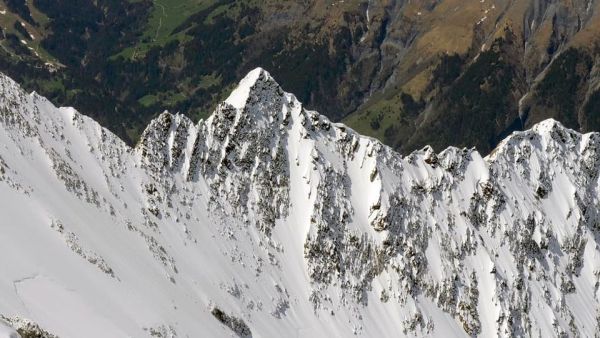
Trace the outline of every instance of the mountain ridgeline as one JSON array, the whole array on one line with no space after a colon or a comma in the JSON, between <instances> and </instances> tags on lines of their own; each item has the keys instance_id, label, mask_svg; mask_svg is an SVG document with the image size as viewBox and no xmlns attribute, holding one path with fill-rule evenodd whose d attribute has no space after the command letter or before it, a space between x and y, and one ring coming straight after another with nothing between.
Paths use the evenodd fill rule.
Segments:
<instances>
[{"instance_id":1,"label":"mountain ridgeline","mask_svg":"<svg viewBox=\"0 0 600 338\"><path fill-rule=\"evenodd\" d=\"M384 337L555 336L592 336L600 331L599 189L600 133L580 134L550 119L508 136L485 158L473 148L449 148L437 154L430 146L403 156L381 143L305 108L295 96L284 91L264 69L252 70L206 120L194 123L182 114L163 113L148 125L135 148L72 108L58 108L37 93L28 94L7 76L0 76L0 200L2 211L0 226L0 335L30 337L172 337L205 336L276 337L292 335L321 337L372 336Z\"/></svg>"},{"instance_id":2,"label":"mountain ridgeline","mask_svg":"<svg viewBox=\"0 0 600 338\"><path fill-rule=\"evenodd\" d=\"M426 1L378 0L314 1L192 0L81 1L77 0L2 0L0 4L0 69L30 90L35 90L58 104L73 106L110 129L132 146L138 141L145 126L163 110L179 112L196 121L209 115L248 71L259 66L266 68L304 103L335 121L342 121L362 133L376 138L404 154L429 144L438 151L450 146L474 146L483 154L487 154L512 131L526 129L547 118L554 118L566 126L582 132L600 130L598 78L597 72L600 1L592 0L561 1L557 0L430 0Z\"/></svg>"}]
</instances>

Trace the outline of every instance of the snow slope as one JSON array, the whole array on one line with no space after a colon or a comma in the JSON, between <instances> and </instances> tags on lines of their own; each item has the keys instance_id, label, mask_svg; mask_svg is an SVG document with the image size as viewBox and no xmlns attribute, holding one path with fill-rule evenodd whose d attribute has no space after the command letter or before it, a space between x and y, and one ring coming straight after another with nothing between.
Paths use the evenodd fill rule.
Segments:
<instances>
[{"instance_id":1,"label":"snow slope","mask_svg":"<svg viewBox=\"0 0 600 338\"><path fill-rule=\"evenodd\" d=\"M69 108L57 108L37 94L27 94L8 77L0 76L0 313L6 325L0 323L0 337L32 327L60 337L191 337L250 336L254 337L435 336L592 336L600 330L598 291L600 285L598 181L600 134L581 135L550 119L505 140L491 155L483 159L475 150L450 148L436 155L429 147L403 158L388 147L306 109L261 69L253 70L210 118L195 125L184 116L163 113L148 126L136 148L131 148L92 120Z\"/></svg>"}]
</instances>

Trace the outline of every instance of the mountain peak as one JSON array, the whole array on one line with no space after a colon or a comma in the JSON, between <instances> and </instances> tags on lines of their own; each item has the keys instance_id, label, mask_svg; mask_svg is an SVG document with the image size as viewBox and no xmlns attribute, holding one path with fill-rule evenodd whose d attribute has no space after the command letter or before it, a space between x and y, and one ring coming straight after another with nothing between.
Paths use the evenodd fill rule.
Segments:
<instances>
[{"instance_id":1,"label":"mountain peak","mask_svg":"<svg viewBox=\"0 0 600 338\"><path fill-rule=\"evenodd\" d=\"M533 130L541 134L542 134L558 129L565 129L565 127L558 121L553 118L549 118L542 121L541 121L533 126L532 129Z\"/></svg>"},{"instance_id":2,"label":"mountain peak","mask_svg":"<svg viewBox=\"0 0 600 338\"><path fill-rule=\"evenodd\" d=\"M279 86L276 82L267 71L262 68L258 67L251 71L241 80L236 88L229 96L225 101L228 104L238 109L242 109L246 104L252 92L254 87L259 83L268 83L275 84L278 88Z\"/></svg>"},{"instance_id":3,"label":"mountain peak","mask_svg":"<svg viewBox=\"0 0 600 338\"><path fill-rule=\"evenodd\" d=\"M549 156L554 154L558 151L563 152L571 151L573 147L577 146L582 139L582 133L568 128L553 118L549 118L539 122L530 129L522 131L516 131L500 142L496 148L486 157L491 160L495 160L500 155L508 152L512 155L513 153L524 145L535 148ZM557 148L557 144L562 146Z\"/></svg>"}]
</instances>

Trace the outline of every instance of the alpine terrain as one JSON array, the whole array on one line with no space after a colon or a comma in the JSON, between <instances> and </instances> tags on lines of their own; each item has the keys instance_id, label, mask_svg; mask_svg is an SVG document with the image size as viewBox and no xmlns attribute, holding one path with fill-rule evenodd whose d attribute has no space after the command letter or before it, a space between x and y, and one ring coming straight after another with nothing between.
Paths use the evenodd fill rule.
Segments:
<instances>
[{"instance_id":1,"label":"alpine terrain","mask_svg":"<svg viewBox=\"0 0 600 338\"><path fill-rule=\"evenodd\" d=\"M591 337L600 332L600 208L599 203L600 133L580 134L551 119L538 123L531 130L513 133L484 158L474 149L449 148L437 154L428 146L407 156L303 107L294 95L285 92L265 70L253 69L207 119L194 124L186 116L164 113L150 123L134 148L72 108L58 108L36 93L28 94L7 76L0 77L0 336L25 337L314 337L480 336Z\"/></svg>"},{"instance_id":2,"label":"alpine terrain","mask_svg":"<svg viewBox=\"0 0 600 338\"><path fill-rule=\"evenodd\" d=\"M335 122L341 121L362 134L372 136L405 155L429 145L438 152L449 146L474 147L485 156L513 131L527 129L550 117L579 132L600 131L600 0L219 0L0 0L0 71L18 81L28 91L36 91L56 104L72 106L99 122L132 146L138 142L146 125L164 110L180 112L196 122L207 118L220 101L224 100L242 77L257 66L264 67L308 107L319 111Z\"/></svg>"}]
</instances>

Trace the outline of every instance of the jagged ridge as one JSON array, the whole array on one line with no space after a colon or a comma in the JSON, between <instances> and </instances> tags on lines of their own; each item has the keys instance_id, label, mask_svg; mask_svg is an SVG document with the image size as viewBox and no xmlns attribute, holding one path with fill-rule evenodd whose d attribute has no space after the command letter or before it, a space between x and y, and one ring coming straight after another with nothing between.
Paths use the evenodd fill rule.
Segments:
<instances>
[{"instance_id":1,"label":"jagged ridge","mask_svg":"<svg viewBox=\"0 0 600 338\"><path fill-rule=\"evenodd\" d=\"M171 336L227 334L273 336L291 332L306 335L430 336L499 335L591 335L598 330L597 286L600 276L597 260L598 208L598 134L578 134L549 119L530 130L512 135L485 159L472 149L450 148L436 155L429 146L404 158L379 142L303 108L293 95L284 92L266 71L258 69L250 73L210 118L197 124L180 115L162 114L148 126L139 144L133 149L91 120L68 108L56 108L36 94L27 95L7 77L1 77L0 125L0 202L7 208L0 243L0 263L10 268L0 279L0 293L8 300L0 306L0 315L29 317L46 330L60 336L153 335ZM56 306L62 302L70 304L68 309Z\"/></svg>"}]
</instances>

